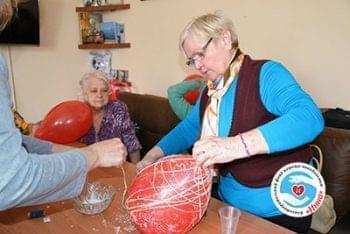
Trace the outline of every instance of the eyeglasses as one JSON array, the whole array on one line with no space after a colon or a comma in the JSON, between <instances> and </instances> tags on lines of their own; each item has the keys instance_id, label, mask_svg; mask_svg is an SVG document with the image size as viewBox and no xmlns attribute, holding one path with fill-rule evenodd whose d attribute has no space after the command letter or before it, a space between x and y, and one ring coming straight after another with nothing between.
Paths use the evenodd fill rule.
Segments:
<instances>
[{"instance_id":1,"label":"eyeglasses","mask_svg":"<svg viewBox=\"0 0 350 234\"><path fill-rule=\"evenodd\" d=\"M210 38L207 42L202 48L202 51L200 52L195 53L193 56L187 59L186 64L187 65L191 67L194 66L196 61L200 61L205 57L205 53L207 48L213 39L214 38Z\"/></svg>"}]
</instances>

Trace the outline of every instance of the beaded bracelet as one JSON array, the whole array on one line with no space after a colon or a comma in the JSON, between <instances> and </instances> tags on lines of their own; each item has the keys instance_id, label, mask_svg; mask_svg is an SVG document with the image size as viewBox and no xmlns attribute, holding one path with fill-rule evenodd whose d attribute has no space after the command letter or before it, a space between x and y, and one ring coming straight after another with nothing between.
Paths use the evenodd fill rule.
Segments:
<instances>
[{"instance_id":1,"label":"beaded bracelet","mask_svg":"<svg viewBox=\"0 0 350 234\"><path fill-rule=\"evenodd\" d=\"M241 133L238 134L240 138L243 145L244 145L245 151L247 155L245 156L250 156L250 153L246 143L245 142L243 137Z\"/></svg>"}]
</instances>

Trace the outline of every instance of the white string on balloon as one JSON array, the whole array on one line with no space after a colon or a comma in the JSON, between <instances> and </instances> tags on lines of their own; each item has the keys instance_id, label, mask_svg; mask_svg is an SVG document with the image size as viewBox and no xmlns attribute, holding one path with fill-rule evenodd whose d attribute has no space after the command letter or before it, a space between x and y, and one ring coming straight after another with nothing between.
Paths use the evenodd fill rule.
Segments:
<instances>
[{"instance_id":1,"label":"white string on balloon","mask_svg":"<svg viewBox=\"0 0 350 234\"><path fill-rule=\"evenodd\" d=\"M127 191L127 185L125 171L123 167L121 165L120 169L121 168L123 176L124 188L122 199L122 203L121 203L123 208L126 209L127 209L125 205L125 198Z\"/></svg>"},{"instance_id":2,"label":"white string on balloon","mask_svg":"<svg viewBox=\"0 0 350 234\"><path fill-rule=\"evenodd\" d=\"M177 155L173 156L168 156L163 159L144 169L138 174L129 190L128 198L126 200L126 206L136 225L138 221L134 219L142 218L146 222L150 219L155 222L154 217L145 217L147 212L152 211L154 215L157 212L163 212L162 210L168 210L167 214L174 212L175 215L185 215L192 219L188 224L188 228L192 227L199 221L206 211L210 197L212 181L212 176L209 169L197 166L195 160L190 156L182 156Z\"/></svg>"}]
</instances>

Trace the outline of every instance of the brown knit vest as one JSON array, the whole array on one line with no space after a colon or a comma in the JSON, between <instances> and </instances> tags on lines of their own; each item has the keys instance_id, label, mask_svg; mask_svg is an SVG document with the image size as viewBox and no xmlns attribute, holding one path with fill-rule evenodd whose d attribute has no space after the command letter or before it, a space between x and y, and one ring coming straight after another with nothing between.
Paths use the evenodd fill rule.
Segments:
<instances>
[{"instance_id":1,"label":"brown knit vest","mask_svg":"<svg viewBox=\"0 0 350 234\"><path fill-rule=\"evenodd\" d=\"M268 60L252 60L246 55L239 73L239 77L236 89L233 117L233 123L230 130L230 136L235 136L239 133L244 133L268 122L278 117L269 112L262 103L259 90L259 78L261 67ZM237 160L227 163L218 165L219 169L221 175L226 175L229 171L234 178L244 185L251 187L264 187L270 185L272 179L274 175L280 168L289 163L296 162L301 162L308 163L312 157L311 148L305 145L295 149L272 154L265 154L255 155L251 157ZM209 100L206 87L201 97L200 104L200 118L202 119Z\"/></svg>"}]
</instances>

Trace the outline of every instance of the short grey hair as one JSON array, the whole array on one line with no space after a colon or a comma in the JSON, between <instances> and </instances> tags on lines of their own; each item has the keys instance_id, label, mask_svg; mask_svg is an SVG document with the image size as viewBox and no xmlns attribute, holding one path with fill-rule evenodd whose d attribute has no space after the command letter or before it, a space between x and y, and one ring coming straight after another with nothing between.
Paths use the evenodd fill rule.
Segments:
<instances>
[{"instance_id":1,"label":"short grey hair","mask_svg":"<svg viewBox=\"0 0 350 234\"><path fill-rule=\"evenodd\" d=\"M233 49L238 48L238 37L235 31L235 28L232 20L224 16L220 12L216 12L213 14L206 14L193 19L191 22L189 22L180 35L179 46L180 49L183 53L183 46L184 42L189 35L193 35L198 38L202 38L204 40L208 40L211 38L217 38L225 31L229 31L231 35L232 45Z\"/></svg>"},{"instance_id":2,"label":"short grey hair","mask_svg":"<svg viewBox=\"0 0 350 234\"><path fill-rule=\"evenodd\" d=\"M85 94L84 93L86 89L86 85L87 87L86 81L92 78L95 78L103 81L106 85L108 87L109 80L107 75L103 72L99 71L94 71L92 72L91 72L84 74L79 83L81 88L81 94Z\"/></svg>"}]
</instances>

